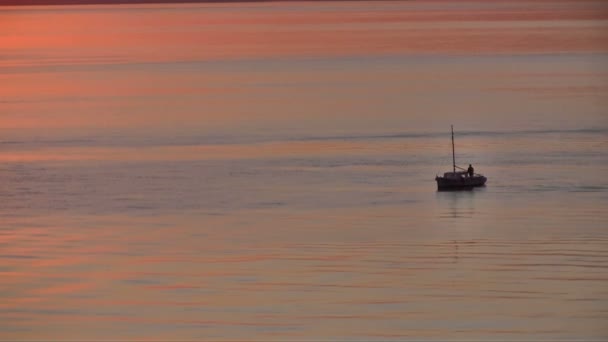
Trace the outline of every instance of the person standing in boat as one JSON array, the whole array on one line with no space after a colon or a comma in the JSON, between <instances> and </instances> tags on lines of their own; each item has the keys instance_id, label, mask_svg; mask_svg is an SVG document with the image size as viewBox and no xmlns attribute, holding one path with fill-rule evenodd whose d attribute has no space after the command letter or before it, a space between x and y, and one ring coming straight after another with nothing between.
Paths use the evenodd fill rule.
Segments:
<instances>
[{"instance_id":1,"label":"person standing in boat","mask_svg":"<svg viewBox=\"0 0 608 342\"><path fill-rule=\"evenodd\" d=\"M469 177L471 177L472 178L474 174L474 169L470 163L467 170Z\"/></svg>"}]
</instances>

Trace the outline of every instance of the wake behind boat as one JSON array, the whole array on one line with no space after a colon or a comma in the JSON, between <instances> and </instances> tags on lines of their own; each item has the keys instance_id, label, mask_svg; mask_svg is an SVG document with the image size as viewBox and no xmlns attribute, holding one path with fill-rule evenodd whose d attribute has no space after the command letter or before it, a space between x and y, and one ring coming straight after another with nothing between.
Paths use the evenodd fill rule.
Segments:
<instances>
[{"instance_id":1,"label":"wake behind boat","mask_svg":"<svg viewBox=\"0 0 608 342\"><path fill-rule=\"evenodd\" d=\"M457 166L455 162L454 133L452 124L452 141L453 163L453 172L445 172L443 176L436 176L437 187L439 191L448 190L469 190L475 187L485 186L487 179L485 176L475 173L473 168L470 164L468 170ZM456 171L457 167L460 171Z\"/></svg>"}]
</instances>

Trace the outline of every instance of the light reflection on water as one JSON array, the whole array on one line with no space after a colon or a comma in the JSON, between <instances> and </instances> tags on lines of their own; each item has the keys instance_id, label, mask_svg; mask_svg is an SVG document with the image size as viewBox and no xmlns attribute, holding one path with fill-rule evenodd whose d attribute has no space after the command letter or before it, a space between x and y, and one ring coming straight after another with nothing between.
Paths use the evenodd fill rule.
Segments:
<instances>
[{"instance_id":1,"label":"light reflection on water","mask_svg":"<svg viewBox=\"0 0 608 342\"><path fill-rule=\"evenodd\" d=\"M436 236L413 229L397 228L377 218L354 224L352 218L343 217L330 219L332 227L351 238L346 241L321 229L311 229L308 220L287 217L265 231L251 224L245 233L204 230L205 220L158 230L133 223L118 236L110 237L98 231L112 228L101 226L79 243L77 238L60 246L49 245L50 238L31 237L27 231L19 233L16 246L37 246L29 251L9 251L15 256L3 255L12 265L5 275L4 324L19 332L13 336L28 336L26 329L35 329L33 334L71 333L77 336L143 336L163 327L156 337L197 336L231 338L258 336L262 338L299 338L307 336L331 336L345 338L420 337L455 336L481 337L496 333L512 337L536 335L560 337L602 332L605 315L605 277L606 240L571 237L520 239L493 238L494 233L478 230L472 240L470 231L453 232ZM287 222L295 241L267 230L279 230ZM52 239L63 240L73 239L70 232L53 233ZM244 221L255 220L252 214L237 218ZM568 321L568 326L556 326L555 321ZM232 226L220 221L222 228ZM111 327L113 335L103 331ZM12 275L10 269L22 270ZM209 232L201 237L200 230Z\"/></svg>"},{"instance_id":2,"label":"light reflection on water","mask_svg":"<svg viewBox=\"0 0 608 342\"><path fill-rule=\"evenodd\" d=\"M333 156L216 161L211 160L134 163L116 161L49 164L42 162L10 165L2 170L3 179L14 179L3 192L0 265L3 291L1 308L3 335L12 338L61 337L227 339L241 338L272 339L329 338L391 339L500 336L504 338L571 338L605 336L608 294L605 288L608 237L604 229L608 217L601 204L605 202L607 185L600 172L586 174L585 182L572 172L559 173L563 181L550 186L538 175L550 172L549 168L526 162L528 154L522 152L519 159L487 161L488 187L464 192L436 192L426 159L412 163L420 151L402 152L402 163L392 163L400 157L389 149L385 155L367 152L383 141L357 142L369 146L350 156L337 152ZM518 172L505 174L502 180L496 176L518 160ZM608 164L601 157L589 166L605 171ZM540 137L535 143L549 149L554 142ZM598 141L606 135L593 133L583 138ZM418 146L435 146L425 138L419 138ZM566 163L550 165L550 169L568 168ZM438 159L445 152L427 148ZM580 193L571 191L577 180L581 183ZM502 144L508 145L510 137L501 136Z\"/></svg>"},{"instance_id":3,"label":"light reflection on water","mask_svg":"<svg viewBox=\"0 0 608 342\"><path fill-rule=\"evenodd\" d=\"M45 339L73 340L136 339L146 340L461 339L607 339L608 310L608 211L606 84L605 3L597 1L526 2L304 2L222 5L172 5L11 8L0 13L9 33L0 36L0 90L0 312L0 340ZM489 178L487 187L464 192L436 192L433 177L451 167L450 124L457 126L457 162L472 164Z\"/></svg>"}]
</instances>

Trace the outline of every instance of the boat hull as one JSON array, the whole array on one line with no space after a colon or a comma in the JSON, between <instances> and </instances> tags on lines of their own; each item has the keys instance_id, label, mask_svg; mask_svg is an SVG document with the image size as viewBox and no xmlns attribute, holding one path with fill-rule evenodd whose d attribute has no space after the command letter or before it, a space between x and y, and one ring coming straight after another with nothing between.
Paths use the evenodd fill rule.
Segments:
<instances>
[{"instance_id":1,"label":"boat hull","mask_svg":"<svg viewBox=\"0 0 608 342\"><path fill-rule=\"evenodd\" d=\"M473 177L459 177L455 178L445 177L436 176L437 187L439 191L460 190L468 190L472 189L476 187L484 187L487 180L485 176L477 175Z\"/></svg>"}]
</instances>

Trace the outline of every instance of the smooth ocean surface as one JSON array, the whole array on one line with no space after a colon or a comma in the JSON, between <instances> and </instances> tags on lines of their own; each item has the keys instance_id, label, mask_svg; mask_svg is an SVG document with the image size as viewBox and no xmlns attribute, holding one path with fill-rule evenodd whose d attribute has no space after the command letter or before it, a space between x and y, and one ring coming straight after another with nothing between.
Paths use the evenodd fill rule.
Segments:
<instances>
[{"instance_id":1,"label":"smooth ocean surface","mask_svg":"<svg viewBox=\"0 0 608 342\"><path fill-rule=\"evenodd\" d=\"M362 2L32 7L0 8L0 340L457 340L608 340L608 29L608 4L601 1L514 1L409 1L405 2ZM451 169L450 123L455 125L457 160L463 167L470 163L489 178L487 187L465 192L436 192L435 175Z\"/></svg>"}]
</instances>

